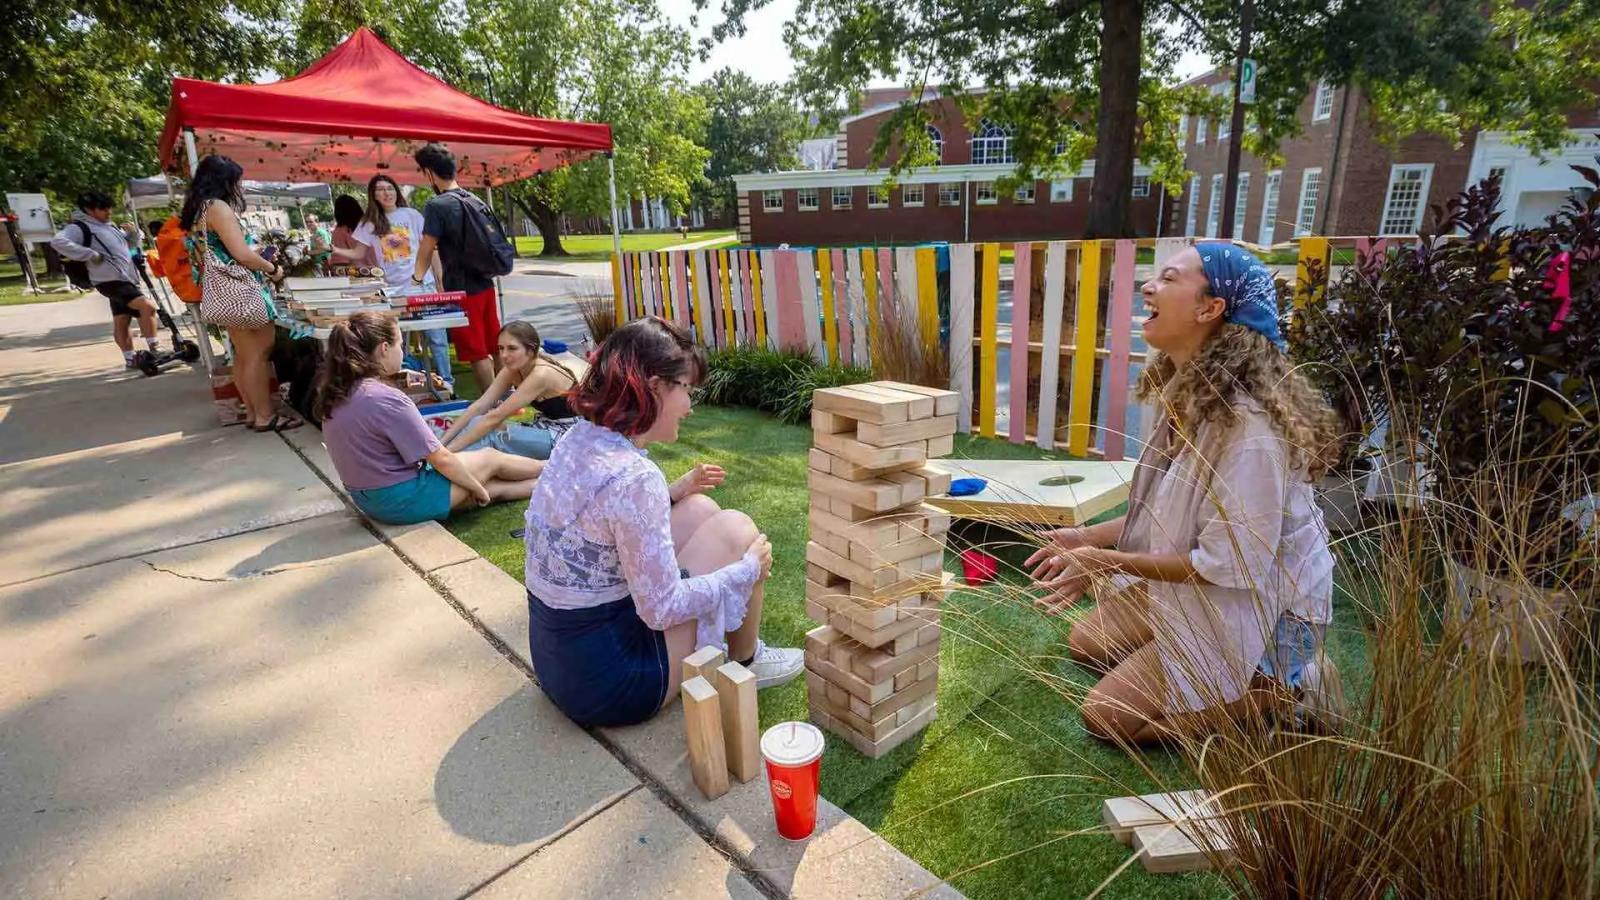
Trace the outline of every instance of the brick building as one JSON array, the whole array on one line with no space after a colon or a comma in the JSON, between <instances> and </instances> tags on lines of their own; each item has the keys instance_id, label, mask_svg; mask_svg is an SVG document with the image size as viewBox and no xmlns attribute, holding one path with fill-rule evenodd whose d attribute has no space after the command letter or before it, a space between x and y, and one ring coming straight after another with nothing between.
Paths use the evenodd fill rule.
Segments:
<instances>
[{"instance_id":1,"label":"brick building","mask_svg":"<svg viewBox=\"0 0 1600 900\"><path fill-rule=\"evenodd\" d=\"M1554 211L1582 182L1568 166L1572 163L1593 164L1600 143L1591 132L1600 129L1600 109L1574 110L1569 115L1575 142L1539 161L1502 132L1469 133L1459 145L1434 135L1415 135L1388 147L1378 140L1370 123L1370 108L1357 90L1318 84L1299 109L1302 133L1281 145L1282 163L1269 169L1249 153L1242 154L1232 237L1268 245L1304 235L1400 235L1417 233L1430 207L1499 170L1507 223L1535 224ZM839 244L1081 237L1086 223L1092 160L1070 180L1036 183L1016 196L999 196L993 182L1015 169L1008 132L992 122L967 123L952 100L931 94L934 143L941 151L941 165L907 172L891 190L882 190L885 171L866 168L875 134L907 92L883 91L869 95L863 112L844 121L837 137L839 167L831 171L738 175L740 240L756 244ZM1178 197L1151 187L1147 168L1136 164L1131 216L1137 236L1219 236L1231 123L1188 116L1181 124L1187 167L1195 173ZM1229 71L1219 68L1190 82L1228 93Z\"/></svg>"}]
</instances>

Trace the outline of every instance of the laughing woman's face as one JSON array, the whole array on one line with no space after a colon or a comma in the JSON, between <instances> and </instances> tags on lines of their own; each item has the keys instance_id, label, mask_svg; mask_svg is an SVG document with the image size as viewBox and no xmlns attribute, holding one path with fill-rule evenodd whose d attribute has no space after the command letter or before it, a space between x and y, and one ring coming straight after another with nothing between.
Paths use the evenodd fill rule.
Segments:
<instances>
[{"instance_id":1,"label":"laughing woman's face","mask_svg":"<svg viewBox=\"0 0 1600 900\"><path fill-rule=\"evenodd\" d=\"M1199 252L1192 246L1172 256L1141 289L1148 312L1142 331L1145 339L1149 345L1169 354L1197 349L1217 326L1225 305L1221 299L1209 295L1209 283L1204 273Z\"/></svg>"}]
</instances>

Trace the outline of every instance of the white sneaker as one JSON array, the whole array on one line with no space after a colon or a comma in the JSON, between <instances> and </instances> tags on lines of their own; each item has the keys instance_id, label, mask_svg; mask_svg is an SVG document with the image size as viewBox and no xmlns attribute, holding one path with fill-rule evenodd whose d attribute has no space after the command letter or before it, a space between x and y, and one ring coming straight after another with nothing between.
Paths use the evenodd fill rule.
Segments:
<instances>
[{"instance_id":1,"label":"white sneaker","mask_svg":"<svg viewBox=\"0 0 1600 900\"><path fill-rule=\"evenodd\" d=\"M758 639L758 645L752 661L747 668L757 676L757 690L784 684L794 679L804 670L803 650L790 648L773 648Z\"/></svg>"}]
</instances>

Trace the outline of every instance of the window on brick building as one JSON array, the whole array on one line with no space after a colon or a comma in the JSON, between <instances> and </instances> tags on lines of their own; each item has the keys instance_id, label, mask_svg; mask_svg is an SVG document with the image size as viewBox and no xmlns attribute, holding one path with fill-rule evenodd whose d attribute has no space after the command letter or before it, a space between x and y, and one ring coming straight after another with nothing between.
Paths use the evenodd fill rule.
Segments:
<instances>
[{"instance_id":1,"label":"window on brick building","mask_svg":"<svg viewBox=\"0 0 1600 900\"><path fill-rule=\"evenodd\" d=\"M1314 107L1312 120L1315 122L1327 120L1331 117L1334 103L1334 89L1327 81L1318 81L1314 101Z\"/></svg>"},{"instance_id":2,"label":"window on brick building","mask_svg":"<svg viewBox=\"0 0 1600 900\"><path fill-rule=\"evenodd\" d=\"M962 183L941 183L938 188L939 206L961 206L961 199Z\"/></svg>"},{"instance_id":3,"label":"window on brick building","mask_svg":"<svg viewBox=\"0 0 1600 900\"><path fill-rule=\"evenodd\" d=\"M919 207L924 206L925 186L921 184L910 184L902 187L902 205L906 207Z\"/></svg>"},{"instance_id":4,"label":"window on brick building","mask_svg":"<svg viewBox=\"0 0 1600 900\"><path fill-rule=\"evenodd\" d=\"M1197 222L1200 199L1200 180L1199 176L1192 177L1187 190L1187 208L1184 235L1191 237L1196 235Z\"/></svg>"},{"instance_id":5,"label":"window on brick building","mask_svg":"<svg viewBox=\"0 0 1600 900\"><path fill-rule=\"evenodd\" d=\"M1238 176L1233 222L1232 236L1233 240L1243 240L1249 188L1250 175L1246 172L1240 172Z\"/></svg>"},{"instance_id":6,"label":"window on brick building","mask_svg":"<svg viewBox=\"0 0 1600 900\"><path fill-rule=\"evenodd\" d=\"M975 186L975 204L980 205L993 205L997 203L997 194L994 182L978 182ZM941 187L941 204L946 205L943 189Z\"/></svg>"},{"instance_id":7,"label":"window on brick building","mask_svg":"<svg viewBox=\"0 0 1600 900\"><path fill-rule=\"evenodd\" d=\"M1178 126L1178 139L1180 146L1187 146L1188 142L1188 123L1189 119L1188 114L1182 114L1180 118Z\"/></svg>"},{"instance_id":8,"label":"window on brick building","mask_svg":"<svg viewBox=\"0 0 1600 900\"><path fill-rule=\"evenodd\" d=\"M984 118L971 141L973 165L1014 164L1016 159L1012 146L1012 128L1000 126Z\"/></svg>"},{"instance_id":9,"label":"window on brick building","mask_svg":"<svg viewBox=\"0 0 1600 900\"><path fill-rule=\"evenodd\" d=\"M1150 179L1148 175L1134 175L1131 194L1136 198L1146 198L1150 196Z\"/></svg>"},{"instance_id":10,"label":"window on brick building","mask_svg":"<svg viewBox=\"0 0 1600 900\"><path fill-rule=\"evenodd\" d=\"M1014 192L1013 199L1015 203L1024 204L1031 204L1035 202L1035 187L1033 183L1020 186Z\"/></svg>"},{"instance_id":11,"label":"window on brick building","mask_svg":"<svg viewBox=\"0 0 1600 900\"><path fill-rule=\"evenodd\" d=\"M1294 236L1299 237L1310 235L1314 227L1320 191L1321 175L1321 168L1309 168L1303 172Z\"/></svg>"},{"instance_id":12,"label":"window on brick building","mask_svg":"<svg viewBox=\"0 0 1600 900\"><path fill-rule=\"evenodd\" d=\"M799 211L817 211L820 205L819 190L815 188L799 188L797 192L797 207Z\"/></svg>"},{"instance_id":13,"label":"window on brick building","mask_svg":"<svg viewBox=\"0 0 1600 900\"><path fill-rule=\"evenodd\" d=\"M831 207L836 210L848 210L852 208L853 199L852 195L854 190L850 187L833 187L831 194Z\"/></svg>"},{"instance_id":14,"label":"window on brick building","mask_svg":"<svg viewBox=\"0 0 1600 900\"><path fill-rule=\"evenodd\" d=\"M929 138L932 144L932 151L934 159L934 165L940 165L943 161L944 141L941 130L929 124L926 129Z\"/></svg>"},{"instance_id":15,"label":"window on brick building","mask_svg":"<svg viewBox=\"0 0 1600 900\"><path fill-rule=\"evenodd\" d=\"M763 210L767 212L780 212L784 209L783 194L782 190L769 190L763 192Z\"/></svg>"},{"instance_id":16,"label":"window on brick building","mask_svg":"<svg viewBox=\"0 0 1600 900\"><path fill-rule=\"evenodd\" d=\"M1231 134L1231 113L1218 118L1216 138L1220 141L1228 139ZM1231 99L1231 84L1215 85L1212 90L1213 94L1220 97Z\"/></svg>"},{"instance_id":17,"label":"window on brick building","mask_svg":"<svg viewBox=\"0 0 1600 900\"><path fill-rule=\"evenodd\" d=\"M1406 235L1415 234L1419 231L1431 180L1432 164L1398 165L1392 167L1384 208L1380 220L1379 235Z\"/></svg>"},{"instance_id":18,"label":"window on brick building","mask_svg":"<svg viewBox=\"0 0 1600 900\"><path fill-rule=\"evenodd\" d=\"M1050 198L1051 202L1072 202L1074 197L1074 179L1068 179L1060 181L1052 181L1051 186Z\"/></svg>"},{"instance_id":19,"label":"window on brick building","mask_svg":"<svg viewBox=\"0 0 1600 900\"><path fill-rule=\"evenodd\" d=\"M1208 126L1208 119L1204 116L1199 116L1197 122L1195 142L1199 145L1203 145L1207 142Z\"/></svg>"},{"instance_id":20,"label":"window on brick building","mask_svg":"<svg viewBox=\"0 0 1600 900\"><path fill-rule=\"evenodd\" d=\"M1264 193L1261 222L1256 243L1266 246L1273 243L1275 232L1282 178L1282 170L1275 170L1268 173Z\"/></svg>"},{"instance_id":21,"label":"window on brick building","mask_svg":"<svg viewBox=\"0 0 1600 900\"><path fill-rule=\"evenodd\" d=\"M1211 177L1207 222L1205 236L1213 238L1217 236L1220 223L1221 206L1224 175L1218 174Z\"/></svg>"},{"instance_id":22,"label":"window on brick building","mask_svg":"<svg viewBox=\"0 0 1600 900\"><path fill-rule=\"evenodd\" d=\"M886 191L881 187L874 186L867 189L867 205L869 209L882 209L888 207L888 196Z\"/></svg>"}]
</instances>

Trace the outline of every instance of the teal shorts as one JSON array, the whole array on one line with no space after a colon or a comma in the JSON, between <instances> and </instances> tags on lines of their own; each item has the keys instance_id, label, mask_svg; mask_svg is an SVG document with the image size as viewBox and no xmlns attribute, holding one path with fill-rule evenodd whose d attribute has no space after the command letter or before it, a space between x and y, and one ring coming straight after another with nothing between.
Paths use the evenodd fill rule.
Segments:
<instances>
[{"instance_id":1,"label":"teal shorts","mask_svg":"<svg viewBox=\"0 0 1600 900\"><path fill-rule=\"evenodd\" d=\"M425 463L414 478L382 488L351 491L351 497L357 507L369 517L384 523L400 525L447 519L451 508L451 481Z\"/></svg>"}]
</instances>

